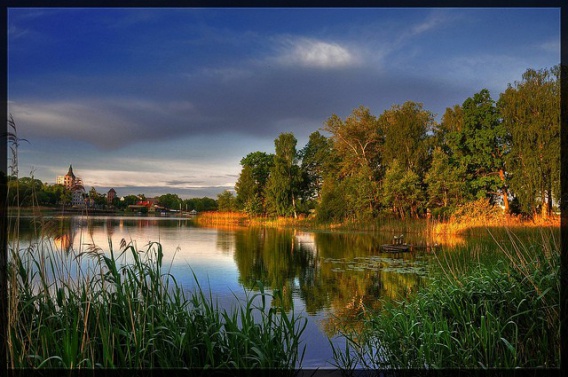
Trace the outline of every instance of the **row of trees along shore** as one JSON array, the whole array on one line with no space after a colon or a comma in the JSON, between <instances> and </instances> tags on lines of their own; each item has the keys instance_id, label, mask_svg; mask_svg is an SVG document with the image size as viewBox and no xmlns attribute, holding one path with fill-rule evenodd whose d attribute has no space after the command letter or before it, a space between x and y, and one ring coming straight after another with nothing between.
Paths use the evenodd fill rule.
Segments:
<instances>
[{"instance_id":1,"label":"row of trees along shore","mask_svg":"<svg viewBox=\"0 0 568 377\"><path fill-rule=\"evenodd\" d=\"M503 205L505 213L547 217L552 213L553 200L558 200L560 187L560 67L556 66L549 69L528 69L522 76L522 80L509 85L496 102L485 88L460 104L447 108L439 123L435 122L434 115L419 103L408 101L401 105L394 105L377 117L366 107L355 108L345 120L333 114L323 125L328 137L316 130L302 149L297 150L297 140L292 133L282 133L275 140L275 153L251 152L240 161L242 168L236 186L235 206L250 215L293 216L314 212L318 220L325 222L339 222L349 220L370 220L382 214L392 214L402 219L423 217L429 212L436 218L446 218L463 206L477 202L492 206Z\"/></svg>"}]
</instances>

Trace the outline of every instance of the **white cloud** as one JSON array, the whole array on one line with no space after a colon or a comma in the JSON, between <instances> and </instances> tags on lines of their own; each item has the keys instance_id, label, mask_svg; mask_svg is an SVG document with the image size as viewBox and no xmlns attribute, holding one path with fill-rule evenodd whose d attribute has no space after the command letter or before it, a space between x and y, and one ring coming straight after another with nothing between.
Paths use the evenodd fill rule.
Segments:
<instances>
[{"instance_id":1,"label":"white cloud","mask_svg":"<svg viewBox=\"0 0 568 377\"><path fill-rule=\"evenodd\" d=\"M296 39L288 38L283 41L281 54L276 59L281 63L287 65L296 65L319 68L341 68L356 65L359 63L356 55L347 48L337 43L329 42L306 38L302 38Z\"/></svg>"},{"instance_id":2,"label":"white cloud","mask_svg":"<svg viewBox=\"0 0 568 377\"><path fill-rule=\"evenodd\" d=\"M547 52L560 54L560 42L558 39L555 39L544 42L538 46L540 49Z\"/></svg>"}]
</instances>

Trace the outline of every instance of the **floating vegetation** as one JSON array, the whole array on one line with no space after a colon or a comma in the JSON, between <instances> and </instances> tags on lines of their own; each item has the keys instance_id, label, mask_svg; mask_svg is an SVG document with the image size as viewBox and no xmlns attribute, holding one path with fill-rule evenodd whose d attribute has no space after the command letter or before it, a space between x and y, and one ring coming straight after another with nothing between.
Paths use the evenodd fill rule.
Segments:
<instances>
[{"instance_id":1,"label":"floating vegetation","mask_svg":"<svg viewBox=\"0 0 568 377\"><path fill-rule=\"evenodd\" d=\"M344 268L335 267L330 270L333 272L342 272L347 271L356 272L377 271L392 272L408 274L417 274L422 276L426 275L428 262L425 258L414 259L412 260L398 258L377 256L371 256L365 257L359 256L350 260L327 258L323 259L323 263L331 264L335 266L339 264L343 264Z\"/></svg>"}]
</instances>

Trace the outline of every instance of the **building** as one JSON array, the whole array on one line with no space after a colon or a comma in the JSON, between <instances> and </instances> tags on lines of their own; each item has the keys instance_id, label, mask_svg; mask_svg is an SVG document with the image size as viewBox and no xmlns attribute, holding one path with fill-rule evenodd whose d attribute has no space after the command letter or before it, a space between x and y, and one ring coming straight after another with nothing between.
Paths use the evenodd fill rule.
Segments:
<instances>
[{"instance_id":1,"label":"building","mask_svg":"<svg viewBox=\"0 0 568 377\"><path fill-rule=\"evenodd\" d=\"M72 165L70 165L68 173L64 176L64 185L67 189L71 189L75 186L77 179L73 172Z\"/></svg>"},{"instance_id":2,"label":"building","mask_svg":"<svg viewBox=\"0 0 568 377\"><path fill-rule=\"evenodd\" d=\"M111 205L116 197L117 197L116 192L112 187L107 193L107 204Z\"/></svg>"},{"instance_id":3,"label":"building","mask_svg":"<svg viewBox=\"0 0 568 377\"><path fill-rule=\"evenodd\" d=\"M85 206L86 202L85 204L86 193L81 181L79 180L77 181L76 181L74 185L70 188L72 197L71 202L72 206Z\"/></svg>"},{"instance_id":4,"label":"building","mask_svg":"<svg viewBox=\"0 0 568 377\"><path fill-rule=\"evenodd\" d=\"M56 179L56 184L60 184L64 186L65 186L66 189L70 190L75 186L77 182L81 180L81 179L74 174L73 171L72 165L70 165L68 172L65 176L57 176Z\"/></svg>"}]
</instances>

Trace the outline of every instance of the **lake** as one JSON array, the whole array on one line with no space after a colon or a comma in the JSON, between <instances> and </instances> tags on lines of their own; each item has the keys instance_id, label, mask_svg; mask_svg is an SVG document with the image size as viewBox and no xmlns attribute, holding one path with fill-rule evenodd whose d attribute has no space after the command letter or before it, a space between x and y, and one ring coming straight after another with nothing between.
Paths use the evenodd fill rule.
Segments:
<instances>
[{"instance_id":1,"label":"lake","mask_svg":"<svg viewBox=\"0 0 568 377\"><path fill-rule=\"evenodd\" d=\"M426 284L429 271L441 256L468 242L475 245L495 243L487 233L473 234L465 238L453 237L426 240L422 231L413 231L401 226L400 231L370 232L312 232L293 229L257 228L209 228L197 226L191 219L183 218L134 216L130 217L60 216L45 219L41 226L30 217L21 219L18 240L10 240L11 245L21 250L39 242L48 242L60 256L71 259L95 245L108 253L110 240L116 253L122 240L135 242L137 249L145 250L149 242L160 242L164 253L163 267L188 291L195 290L197 280L206 293L211 292L211 296L224 308L234 308L248 295L258 292L257 282L261 282L268 292L277 289L282 292L282 304L288 310L302 315L309 320L302 338L306 351L302 364L303 368L333 368L332 350L328 339L340 345L343 339L337 336L339 329L360 327L360 315L369 308L380 309L380 298L399 299L418 290ZM384 253L379 245L392 243L393 236L405 233L405 242L415 245L415 251L403 253ZM89 259L82 258L82 269L89 264ZM40 228L44 238L39 238L35 230Z\"/></svg>"}]
</instances>

